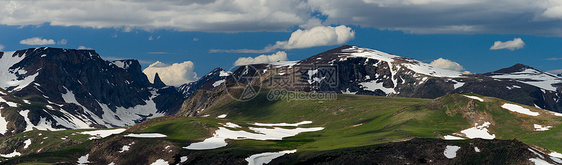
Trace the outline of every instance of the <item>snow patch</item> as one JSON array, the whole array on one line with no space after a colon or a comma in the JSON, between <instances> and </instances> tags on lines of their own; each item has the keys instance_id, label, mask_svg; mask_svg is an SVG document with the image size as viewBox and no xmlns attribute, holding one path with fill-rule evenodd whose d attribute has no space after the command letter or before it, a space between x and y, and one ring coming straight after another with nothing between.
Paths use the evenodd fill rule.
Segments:
<instances>
[{"instance_id":1,"label":"snow patch","mask_svg":"<svg viewBox=\"0 0 562 165\"><path fill-rule=\"evenodd\" d=\"M163 138L168 136L163 134L157 133L141 133L139 134L129 134L124 136L126 137L143 138Z\"/></svg>"},{"instance_id":2,"label":"snow patch","mask_svg":"<svg viewBox=\"0 0 562 165\"><path fill-rule=\"evenodd\" d=\"M562 116L562 113L553 112L549 112L553 115L558 116Z\"/></svg>"},{"instance_id":3,"label":"snow patch","mask_svg":"<svg viewBox=\"0 0 562 165\"><path fill-rule=\"evenodd\" d=\"M159 159L154 162L150 164L152 165L168 165L170 164L166 161L162 159Z\"/></svg>"},{"instance_id":4,"label":"snow patch","mask_svg":"<svg viewBox=\"0 0 562 165\"><path fill-rule=\"evenodd\" d=\"M538 116L541 115L537 112L533 112L530 110L521 106L513 104L507 103L506 103L501 106L501 107L510 111L515 112L532 116Z\"/></svg>"},{"instance_id":5,"label":"snow patch","mask_svg":"<svg viewBox=\"0 0 562 165\"><path fill-rule=\"evenodd\" d=\"M221 70L219 73L220 78L221 77L225 77L228 76L232 74L232 72L228 72L228 71Z\"/></svg>"},{"instance_id":6,"label":"snow patch","mask_svg":"<svg viewBox=\"0 0 562 165\"><path fill-rule=\"evenodd\" d=\"M2 111L0 107L0 134L5 135L3 134L7 133L8 129L7 126L8 122L2 115ZM1 100L1 96L0 98Z\"/></svg>"},{"instance_id":7,"label":"snow patch","mask_svg":"<svg viewBox=\"0 0 562 165\"><path fill-rule=\"evenodd\" d=\"M80 134L86 134L94 136L95 137L90 137L89 140L95 139L99 139L107 137L114 134L119 134L125 131L127 129L123 128L117 128L119 129L104 130L100 130L88 131L80 132Z\"/></svg>"},{"instance_id":8,"label":"snow patch","mask_svg":"<svg viewBox=\"0 0 562 165\"><path fill-rule=\"evenodd\" d=\"M543 126L538 124L534 124L535 131L546 131L553 127L554 126Z\"/></svg>"},{"instance_id":9,"label":"snow patch","mask_svg":"<svg viewBox=\"0 0 562 165\"><path fill-rule=\"evenodd\" d=\"M296 126L294 127L307 124L311 124L313 122L311 121L303 121L301 122L291 124L287 123L255 123L252 125L261 126L267 126L271 127L280 126Z\"/></svg>"},{"instance_id":10,"label":"snow patch","mask_svg":"<svg viewBox=\"0 0 562 165\"><path fill-rule=\"evenodd\" d=\"M188 157L187 156L184 156L180 157L180 163L183 163L187 161L188 159Z\"/></svg>"},{"instance_id":11,"label":"snow patch","mask_svg":"<svg viewBox=\"0 0 562 165\"><path fill-rule=\"evenodd\" d=\"M456 136L448 135L447 135L443 137L443 139L448 140L464 140L464 138Z\"/></svg>"},{"instance_id":12,"label":"snow patch","mask_svg":"<svg viewBox=\"0 0 562 165\"><path fill-rule=\"evenodd\" d=\"M13 107L17 107L17 103L12 102L8 101L7 101L1 97L0 98L0 102L4 102L5 103L9 105L7 106Z\"/></svg>"},{"instance_id":13,"label":"snow patch","mask_svg":"<svg viewBox=\"0 0 562 165\"><path fill-rule=\"evenodd\" d=\"M392 93L396 93L397 92L393 89L395 88L387 88L383 86L383 82L381 82L377 83L378 80L374 80L367 82L363 82L359 83L363 88L365 90L374 91L378 89L382 90L387 95Z\"/></svg>"},{"instance_id":14,"label":"snow patch","mask_svg":"<svg viewBox=\"0 0 562 165\"><path fill-rule=\"evenodd\" d=\"M485 122L485 123L479 126L475 122L475 127L472 127L461 131L461 133L465 134L465 136L471 139L477 138L488 139L493 139L495 138L495 134L490 134L488 130L488 128L491 123L489 122Z\"/></svg>"},{"instance_id":15,"label":"snow patch","mask_svg":"<svg viewBox=\"0 0 562 165\"><path fill-rule=\"evenodd\" d=\"M343 95L344 94L355 94L359 91L354 92L350 92L348 87L346 90L346 91L341 90L343 91L341 91Z\"/></svg>"},{"instance_id":16,"label":"snow patch","mask_svg":"<svg viewBox=\"0 0 562 165\"><path fill-rule=\"evenodd\" d=\"M23 149L24 149L28 148L31 143L31 139L26 139L28 140L24 141L24 145Z\"/></svg>"},{"instance_id":17,"label":"snow patch","mask_svg":"<svg viewBox=\"0 0 562 165\"><path fill-rule=\"evenodd\" d=\"M217 118L222 119L227 117L227 114L224 114L217 116Z\"/></svg>"},{"instance_id":18,"label":"snow patch","mask_svg":"<svg viewBox=\"0 0 562 165\"><path fill-rule=\"evenodd\" d=\"M552 165L552 164L547 162L547 161L537 158L530 158L529 160L535 164L536 165Z\"/></svg>"},{"instance_id":19,"label":"snow patch","mask_svg":"<svg viewBox=\"0 0 562 165\"><path fill-rule=\"evenodd\" d=\"M238 125L230 122L225 123L227 124L222 124L222 123L220 124L226 127L233 128L240 128L242 127Z\"/></svg>"},{"instance_id":20,"label":"snow patch","mask_svg":"<svg viewBox=\"0 0 562 165\"><path fill-rule=\"evenodd\" d=\"M12 153L6 154L0 154L0 157L10 158L18 156L21 156L21 153L17 152L14 148L14 151Z\"/></svg>"},{"instance_id":21,"label":"snow patch","mask_svg":"<svg viewBox=\"0 0 562 165\"><path fill-rule=\"evenodd\" d=\"M120 151L117 152L122 153L127 151L131 148L130 147L129 145L124 145Z\"/></svg>"},{"instance_id":22,"label":"snow patch","mask_svg":"<svg viewBox=\"0 0 562 165\"><path fill-rule=\"evenodd\" d=\"M215 87L216 87L224 83L226 79L222 79L224 80L220 80L216 81L212 84L214 88Z\"/></svg>"},{"instance_id":23,"label":"snow patch","mask_svg":"<svg viewBox=\"0 0 562 165\"><path fill-rule=\"evenodd\" d=\"M475 96L463 95L463 96L473 99L477 100L481 102L485 102L484 101L482 98Z\"/></svg>"},{"instance_id":24,"label":"snow patch","mask_svg":"<svg viewBox=\"0 0 562 165\"><path fill-rule=\"evenodd\" d=\"M444 149L444 154L448 159L452 159L456 157L456 155L457 151L462 147L457 146L453 146L447 145L445 151Z\"/></svg>"},{"instance_id":25,"label":"snow patch","mask_svg":"<svg viewBox=\"0 0 562 165\"><path fill-rule=\"evenodd\" d=\"M481 151L478 147L474 147L475 152L481 152Z\"/></svg>"},{"instance_id":26,"label":"snow patch","mask_svg":"<svg viewBox=\"0 0 562 165\"><path fill-rule=\"evenodd\" d=\"M286 137L291 137L303 132L308 132L324 130L322 127L308 128L302 128L290 129L280 128L276 127L272 129L264 128L256 128L250 127L249 129L259 133L252 133L241 130L239 131L234 131L223 127L219 127L214 133L213 137L208 138L201 142L193 143L188 146L183 148L191 150L204 150L220 148L226 146L227 146L226 139L240 140L244 139L265 140L281 140Z\"/></svg>"},{"instance_id":27,"label":"snow patch","mask_svg":"<svg viewBox=\"0 0 562 165\"><path fill-rule=\"evenodd\" d=\"M298 150L288 150L284 151L274 152L269 152L252 155L244 160L248 161L248 165L261 165L270 163L273 159L280 157L286 154L289 154L294 153Z\"/></svg>"},{"instance_id":28,"label":"snow patch","mask_svg":"<svg viewBox=\"0 0 562 165\"><path fill-rule=\"evenodd\" d=\"M92 163L88 161L89 154L87 154L84 156L79 157L78 161L76 162L80 165L86 165L88 163Z\"/></svg>"}]
</instances>

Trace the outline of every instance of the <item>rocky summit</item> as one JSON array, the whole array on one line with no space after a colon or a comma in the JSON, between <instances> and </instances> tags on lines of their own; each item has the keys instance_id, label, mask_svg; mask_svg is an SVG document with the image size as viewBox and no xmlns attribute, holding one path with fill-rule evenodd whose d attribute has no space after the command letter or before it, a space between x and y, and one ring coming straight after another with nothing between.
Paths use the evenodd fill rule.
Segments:
<instances>
[{"instance_id":1,"label":"rocky summit","mask_svg":"<svg viewBox=\"0 0 562 165\"><path fill-rule=\"evenodd\" d=\"M99 128L129 126L147 119L176 113L182 101L182 95L172 87L166 87L163 83L151 84L141 70L141 66L137 60L104 61L94 50L61 49L44 47L10 52L0 52L0 83L1 99L0 107L3 117L7 122L4 129L0 134L7 135L35 129L44 130L76 129L89 128Z\"/></svg>"}]
</instances>

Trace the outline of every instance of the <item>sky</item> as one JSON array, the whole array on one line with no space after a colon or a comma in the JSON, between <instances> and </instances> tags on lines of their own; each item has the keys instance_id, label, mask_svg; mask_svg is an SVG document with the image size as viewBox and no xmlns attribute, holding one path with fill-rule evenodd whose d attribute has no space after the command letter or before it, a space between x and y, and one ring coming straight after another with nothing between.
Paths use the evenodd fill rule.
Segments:
<instances>
[{"instance_id":1,"label":"sky","mask_svg":"<svg viewBox=\"0 0 562 165\"><path fill-rule=\"evenodd\" d=\"M21 1L1 0L0 5L0 51L11 51L39 47L52 47L78 49L93 49L106 60L135 59L140 61L146 74L151 78L155 72L169 72L160 75L163 81L169 85L178 85L195 80L218 66L228 70L239 65L287 60L294 61L303 59L345 44L354 45L412 58L444 68L475 73L489 72L521 63L545 71L562 74L562 1L556 0L348 0L156 0L31 0Z\"/></svg>"}]
</instances>

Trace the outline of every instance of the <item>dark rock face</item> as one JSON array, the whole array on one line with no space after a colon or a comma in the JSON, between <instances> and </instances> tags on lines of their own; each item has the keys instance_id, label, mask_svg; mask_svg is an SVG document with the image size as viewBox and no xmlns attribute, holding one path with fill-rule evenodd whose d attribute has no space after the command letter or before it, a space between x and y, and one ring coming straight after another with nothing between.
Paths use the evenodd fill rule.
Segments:
<instances>
[{"instance_id":1,"label":"dark rock face","mask_svg":"<svg viewBox=\"0 0 562 165\"><path fill-rule=\"evenodd\" d=\"M187 98L193 94L196 90L200 89L204 89L208 90L215 87L212 86L213 82L220 80L229 75L229 72L226 71L219 67L214 69L210 72L196 81L185 84L178 87L177 90L184 95L184 98ZM222 77L221 75L222 72Z\"/></svg>"},{"instance_id":2,"label":"dark rock face","mask_svg":"<svg viewBox=\"0 0 562 165\"><path fill-rule=\"evenodd\" d=\"M43 119L50 123L52 128L64 129L83 128L85 123L91 127L107 127L131 125L152 117L175 113L180 108L183 97L175 90L170 90L160 81L152 85L141 70L141 66L137 60L104 61L94 50L84 50L49 48L38 48L16 51L12 57L25 57L9 68L10 71L15 70L14 74L20 80L30 80L29 86L19 86L7 87L6 91L19 98L25 98L35 104L34 102L50 106L32 106L28 115L32 124L37 125ZM59 124L62 119L74 124ZM82 127L78 125L75 121L83 121ZM68 112L71 116L63 115ZM19 133L24 130L15 130ZM23 120L21 116L16 118Z\"/></svg>"},{"instance_id":3,"label":"dark rock face","mask_svg":"<svg viewBox=\"0 0 562 165\"><path fill-rule=\"evenodd\" d=\"M157 72L155 75L153 86L156 88L162 88L166 86L167 85L163 83L158 74Z\"/></svg>"},{"instance_id":4,"label":"dark rock face","mask_svg":"<svg viewBox=\"0 0 562 165\"><path fill-rule=\"evenodd\" d=\"M452 144L448 141L433 139L413 139L409 141L384 144L380 145L360 147L307 154L299 157L290 154L276 159L271 164L281 164L289 162L295 162L295 159L300 159L297 164L524 164L531 163L530 158L541 159L547 162L557 164L549 156L517 140L488 140L476 139L469 142ZM446 157L445 152L447 146L455 146L460 148L454 152L455 157Z\"/></svg>"}]
</instances>

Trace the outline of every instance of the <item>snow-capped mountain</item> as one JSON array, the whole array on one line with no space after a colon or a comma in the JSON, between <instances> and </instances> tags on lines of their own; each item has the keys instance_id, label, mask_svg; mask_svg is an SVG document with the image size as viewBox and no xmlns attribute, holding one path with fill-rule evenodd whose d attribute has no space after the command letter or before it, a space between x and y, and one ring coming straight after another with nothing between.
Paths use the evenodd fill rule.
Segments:
<instances>
[{"instance_id":1,"label":"snow-capped mountain","mask_svg":"<svg viewBox=\"0 0 562 165\"><path fill-rule=\"evenodd\" d=\"M190 96L196 91L199 89L204 89L209 90L213 88L215 88L222 84L225 80L225 78L231 74L230 72L226 71L219 67L214 69L210 72L196 81L181 85L181 86L177 87L177 90L184 95L184 98L188 98Z\"/></svg>"},{"instance_id":2,"label":"snow-capped mountain","mask_svg":"<svg viewBox=\"0 0 562 165\"><path fill-rule=\"evenodd\" d=\"M134 60L104 61L94 50L83 50L48 48L37 48L10 52L0 52L0 134L7 135L34 129L48 130L71 129L102 127L128 126L147 119L177 112L183 100L182 95L172 87L164 87L158 88L149 82L146 76L141 71L141 67L138 61Z\"/></svg>"},{"instance_id":3,"label":"snow-capped mountain","mask_svg":"<svg viewBox=\"0 0 562 165\"><path fill-rule=\"evenodd\" d=\"M239 67L230 77L226 78L226 84L230 87L236 84L250 84L264 88L311 92L330 92L351 94L409 97L422 98L436 98L451 93L472 93L496 97L515 102L558 112L562 111L562 101L560 101L562 81L558 76L520 64L493 72L484 74L465 74L455 71L442 69L416 60L379 51L355 46L346 45L315 55L300 61L286 61L269 64L259 64Z\"/></svg>"}]
</instances>

